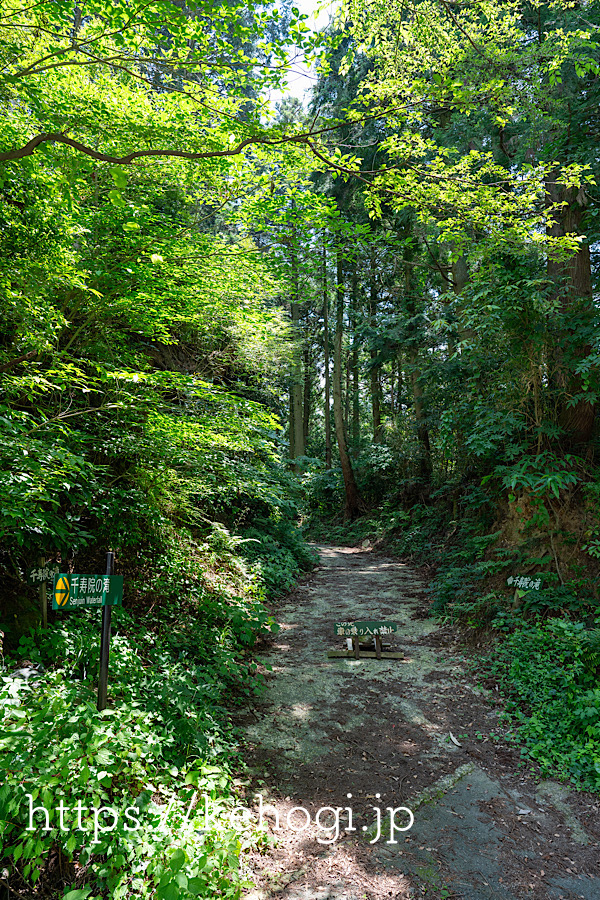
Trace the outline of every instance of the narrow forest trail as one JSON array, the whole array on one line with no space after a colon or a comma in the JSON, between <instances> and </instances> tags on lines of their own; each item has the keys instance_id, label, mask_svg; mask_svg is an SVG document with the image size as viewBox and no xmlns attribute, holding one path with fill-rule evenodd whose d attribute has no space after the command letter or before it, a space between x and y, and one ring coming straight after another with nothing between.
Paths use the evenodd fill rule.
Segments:
<instances>
[{"instance_id":1,"label":"narrow forest trail","mask_svg":"<svg viewBox=\"0 0 600 900\"><path fill-rule=\"evenodd\" d=\"M276 615L282 627L265 660L274 668L258 721L246 727L248 752L257 772L267 771L266 782L253 785L280 813L279 843L265 855L253 855L249 862L257 887L247 896L253 900L382 900L386 898L463 898L467 900L519 900L525 898L600 900L598 799L550 782L538 783L518 767L519 753L500 740L487 739L492 732L501 733L495 697L474 685L451 631L424 616L424 584L410 567L374 552L347 548L320 547L320 566L289 596ZM406 660L328 659L327 649L341 648L343 639L333 636L335 621L393 619L400 627L394 641L406 655ZM375 807L384 808L407 806L414 812L414 826L390 845L386 833L370 845L376 833L363 831L375 822ZM352 808L356 833L344 834L348 813L340 815L340 838L329 845L317 842L332 836L314 825L318 809L326 806ZM311 826L304 832L305 813L294 812L289 829L285 818L292 807L303 807L311 816Z\"/></svg>"}]
</instances>

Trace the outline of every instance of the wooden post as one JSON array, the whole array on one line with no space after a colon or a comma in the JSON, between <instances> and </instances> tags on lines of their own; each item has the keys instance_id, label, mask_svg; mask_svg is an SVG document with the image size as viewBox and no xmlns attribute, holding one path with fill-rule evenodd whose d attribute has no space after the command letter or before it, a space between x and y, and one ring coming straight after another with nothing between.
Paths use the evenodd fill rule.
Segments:
<instances>
[{"instance_id":1,"label":"wooden post","mask_svg":"<svg viewBox=\"0 0 600 900\"><path fill-rule=\"evenodd\" d=\"M359 637L354 635L353 639L354 655L356 659L360 659L360 652Z\"/></svg>"},{"instance_id":2,"label":"wooden post","mask_svg":"<svg viewBox=\"0 0 600 900\"><path fill-rule=\"evenodd\" d=\"M47 586L45 578L39 583L39 595L41 612L42 622L42 628L47 629ZM45 569L46 557L40 557L39 562L40 568Z\"/></svg>"},{"instance_id":3,"label":"wooden post","mask_svg":"<svg viewBox=\"0 0 600 900\"><path fill-rule=\"evenodd\" d=\"M108 671L110 645L111 613L113 608L109 605L103 605L102 610L101 643L100 652L100 669L99 674L97 708L99 711L105 710L107 703ZM106 575L109 577L114 574L114 552L108 552L106 558Z\"/></svg>"},{"instance_id":4,"label":"wooden post","mask_svg":"<svg viewBox=\"0 0 600 900\"><path fill-rule=\"evenodd\" d=\"M375 635L374 637L376 656L377 659L381 659L382 647L381 635Z\"/></svg>"}]
</instances>

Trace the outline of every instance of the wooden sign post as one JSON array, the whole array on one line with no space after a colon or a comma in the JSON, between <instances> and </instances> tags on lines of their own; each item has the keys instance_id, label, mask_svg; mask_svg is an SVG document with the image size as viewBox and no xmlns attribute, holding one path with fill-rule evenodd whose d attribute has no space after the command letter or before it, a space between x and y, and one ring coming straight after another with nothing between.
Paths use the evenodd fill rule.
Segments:
<instances>
[{"instance_id":1,"label":"wooden sign post","mask_svg":"<svg viewBox=\"0 0 600 900\"><path fill-rule=\"evenodd\" d=\"M103 604L102 611L101 643L100 650L100 668L99 675L97 707L99 711L105 709L107 702L108 674L111 628L111 618L112 606L107 604ZM114 570L114 552L108 552L106 559L106 574L110 580Z\"/></svg>"},{"instance_id":2,"label":"wooden sign post","mask_svg":"<svg viewBox=\"0 0 600 900\"><path fill-rule=\"evenodd\" d=\"M59 572L59 567L57 563L46 564L46 558L42 555L38 561L38 567L32 569L27 572L27 582L32 585L37 586L39 595L42 624L43 629L47 629L47 583L53 579L55 574Z\"/></svg>"},{"instance_id":3,"label":"wooden sign post","mask_svg":"<svg viewBox=\"0 0 600 900\"><path fill-rule=\"evenodd\" d=\"M382 622L370 621L357 621L353 622L336 623L334 627L336 635L352 639L352 650L340 651L328 651L328 657L349 657L352 653L357 660L363 657L380 659L384 658L403 659L405 654L393 651L383 651L382 646L382 637L395 633L398 629L397 624L389 621ZM374 651L361 649L359 639L373 637Z\"/></svg>"},{"instance_id":4,"label":"wooden sign post","mask_svg":"<svg viewBox=\"0 0 600 900\"><path fill-rule=\"evenodd\" d=\"M40 583L39 590L42 620L42 627L45 631L47 627L47 589L46 591L47 583L45 579L44 581ZM40 557L40 567L44 568L46 560L45 557Z\"/></svg>"}]
</instances>

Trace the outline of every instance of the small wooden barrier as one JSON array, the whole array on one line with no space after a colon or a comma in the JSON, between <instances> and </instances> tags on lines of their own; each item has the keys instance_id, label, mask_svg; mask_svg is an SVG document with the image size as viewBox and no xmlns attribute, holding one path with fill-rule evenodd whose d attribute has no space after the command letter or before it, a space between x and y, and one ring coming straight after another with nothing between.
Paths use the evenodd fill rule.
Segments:
<instances>
[{"instance_id":1,"label":"small wooden barrier","mask_svg":"<svg viewBox=\"0 0 600 900\"><path fill-rule=\"evenodd\" d=\"M328 658L350 658L405 659L404 653L383 649L382 637L391 634L396 633L398 629L396 623L390 622L354 621L356 622L335 623L335 635L352 639L352 649L328 651ZM361 648L360 638L373 638L373 649L369 646Z\"/></svg>"}]
</instances>

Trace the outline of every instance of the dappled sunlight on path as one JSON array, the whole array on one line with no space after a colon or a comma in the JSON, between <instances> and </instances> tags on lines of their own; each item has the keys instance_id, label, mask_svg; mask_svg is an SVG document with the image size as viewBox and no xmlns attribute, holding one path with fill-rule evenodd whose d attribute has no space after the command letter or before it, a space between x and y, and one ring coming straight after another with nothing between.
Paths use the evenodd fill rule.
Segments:
<instances>
[{"instance_id":1,"label":"dappled sunlight on path","mask_svg":"<svg viewBox=\"0 0 600 900\"><path fill-rule=\"evenodd\" d=\"M539 786L518 767L518 753L503 741L496 699L472 683L452 631L426 616L426 586L412 568L374 552L352 548L320 547L321 566L303 582L276 613L282 627L265 661L274 667L258 722L247 727L248 751L257 776L254 787L273 808L263 816L278 844L264 856L256 854L249 860L256 887L248 896L256 900L279 897L289 900L407 900L412 897L500 900L579 898L600 900L597 818L593 798L578 797L564 788L558 801L546 786ZM390 642L403 653L403 659L328 658L327 650L344 648L345 640L334 636L335 621L390 620L399 625ZM413 828L390 835L390 818L399 829L409 822L405 806L415 815Z\"/></svg>"}]
</instances>

